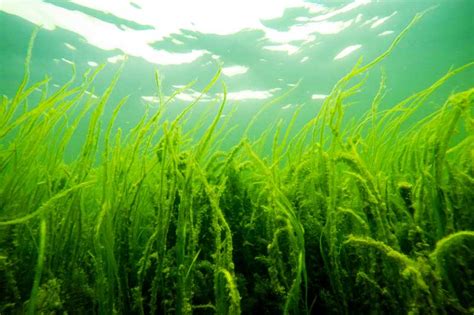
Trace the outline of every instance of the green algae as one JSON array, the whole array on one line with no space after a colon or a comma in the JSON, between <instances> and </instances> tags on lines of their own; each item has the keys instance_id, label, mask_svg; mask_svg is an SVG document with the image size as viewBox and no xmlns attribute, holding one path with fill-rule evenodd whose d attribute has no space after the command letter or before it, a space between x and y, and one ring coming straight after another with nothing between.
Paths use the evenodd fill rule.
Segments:
<instances>
[{"instance_id":1,"label":"green algae","mask_svg":"<svg viewBox=\"0 0 474 315\"><path fill-rule=\"evenodd\" d=\"M290 137L298 111L285 129L279 124L258 141L250 140L249 131L258 118L253 119L240 142L230 150L220 150L230 127L219 120L227 99L225 86L215 116L199 139L192 136L202 122L183 132L189 113L203 95L219 81L220 69L198 97L171 122L166 120L166 107L177 94L162 96L159 74L155 78L161 106L157 112L143 117L128 134L113 125L126 98L115 105L112 117L104 127L102 118L119 73L97 100L86 94L99 70L84 74L82 83L75 87L74 78L52 94L47 91L48 79L28 85L33 36L27 53L25 77L13 99L2 98L0 133L0 309L1 313L93 313L103 314L196 313L239 314L372 313L409 314L428 313L471 313L474 308L473 245L474 166L473 123L474 88L452 94L440 108L415 124L407 125L407 120L450 78L473 66L474 62L452 70L424 90L410 96L387 111L378 111L385 88L384 75L369 111L358 123L344 124L344 114L349 98L365 86L361 76L390 54L409 28L420 18L419 14L382 55L364 65L360 62L335 85L318 115ZM79 156L70 162L63 161L74 130L82 122L89 124ZM30 94L35 88L43 88L43 95L34 108L27 107ZM271 143L271 155L264 151L265 139Z\"/></svg>"}]
</instances>

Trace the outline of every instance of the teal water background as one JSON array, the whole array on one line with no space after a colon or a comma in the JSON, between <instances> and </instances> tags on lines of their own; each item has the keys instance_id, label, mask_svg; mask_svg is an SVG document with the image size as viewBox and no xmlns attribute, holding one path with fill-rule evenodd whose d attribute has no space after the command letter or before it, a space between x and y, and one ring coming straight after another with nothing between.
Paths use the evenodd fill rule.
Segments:
<instances>
[{"instance_id":1,"label":"teal water background","mask_svg":"<svg viewBox=\"0 0 474 315\"><path fill-rule=\"evenodd\" d=\"M174 115L197 96L199 91L208 83L220 65L224 71L220 79L227 85L228 101L224 115L235 109L232 124L238 125L236 138L264 104L299 84L289 96L273 105L260 119L253 131L256 135L280 118L288 122L297 107L303 107L297 122L300 126L314 116L335 83L354 66L360 56L366 63L386 50L392 41L418 12L430 9L419 23L413 27L391 55L372 71L362 93L354 99L354 105L348 111L348 117L362 115L369 107L371 98L379 85L381 69L387 74L387 92L382 107L389 108L402 99L428 86L452 67L457 67L474 60L474 0L435 1L418 0L414 1L208 1L191 2L181 1L157 4L153 1L116 1L112 7L109 1L1 0L0 7L0 93L12 97L23 75L23 66L29 38L36 27L41 26L34 47L31 68L31 81L36 81L47 75L53 78L49 88L52 92L71 78L73 62L78 74L103 63L107 65L97 79L93 93L98 95L106 88L125 54L128 58L108 108L110 113L121 97L130 95L116 124L125 129L138 121L148 107L153 111L158 107L154 74L155 68L160 71L165 95L193 80L197 80L192 89L179 95L171 106L170 115ZM474 86L474 72L470 70L450 81L431 101L428 106L437 107L453 91ZM215 109L223 93L220 82L195 107L198 113L209 104Z\"/></svg>"}]
</instances>

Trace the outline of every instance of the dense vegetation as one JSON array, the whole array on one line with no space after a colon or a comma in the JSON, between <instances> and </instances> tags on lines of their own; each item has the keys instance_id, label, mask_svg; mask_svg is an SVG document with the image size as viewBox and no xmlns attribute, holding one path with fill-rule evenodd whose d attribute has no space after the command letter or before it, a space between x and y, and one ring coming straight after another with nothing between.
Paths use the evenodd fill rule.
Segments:
<instances>
[{"instance_id":1,"label":"dense vegetation","mask_svg":"<svg viewBox=\"0 0 474 315\"><path fill-rule=\"evenodd\" d=\"M48 79L28 85L32 42L27 56L25 77L13 99L2 97L0 116L0 313L139 314L160 313L233 314L378 313L383 314L474 313L474 296L474 88L452 94L439 109L416 123L406 122L446 80L474 65L473 63L452 70L424 90L412 95L387 111L377 110L385 92L384 76L368 113L358 122L343 123L347 99L363 88L364 74L392 52L405 29L382 56L364 65L360 61L333 89L318 115L297 131L294 127L297 113L287 125L278 124L253 142L248 136L251 125L239 143L230 150L219 150L232 128L219 118L226 102L225 93L215 117L199 138L193 137L203 124L195 123L186 132L183 127L197 99L171 122L164 119L167 105L179 91L167 98L162 95L160 78L156 77L161 110L145 116L131 131L125 134L113 123L126 99L117 104L112 119L104 125L103 113L118 76L97 100L88 93L99 70L85 74L81 85L72 80L53 93L47 91ZM64 155L79 124L88 123L80 154L71 162L65 162ZM31 107L31 93L36 89L43 89L42 97ZM206 93L218 81L219 71L202 93ZM271 142L271 154L266 154L263 147Z\"/></svg>"}]
</instances>

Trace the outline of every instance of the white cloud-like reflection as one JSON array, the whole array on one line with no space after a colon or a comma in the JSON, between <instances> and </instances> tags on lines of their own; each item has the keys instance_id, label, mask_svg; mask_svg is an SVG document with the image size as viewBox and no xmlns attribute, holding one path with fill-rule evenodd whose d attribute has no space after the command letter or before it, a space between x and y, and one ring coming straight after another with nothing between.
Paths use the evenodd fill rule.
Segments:
<instances>
[{"instance_id":1,"label":"white cloud-like reflection","mask_svg":"<svg viewBox=\"0 0 474 315\"><path fill-rule=\"evenodd\" d=\"M190 63L195 61L208 52L204 49L178 53L156 48L152 45L177 34L190 38L194 36L183 33L184 29L203 34L230 35L246 29L261 30L270 44L265 46L264 49L292 54L297 53L303 44L314 40L318 34L336 34L348 28L354 23L354 19L345 20L341 19L337 20L337 16L367 4L371 0L356 0L337 9L329 9L321 5L301 0L209 0L195 1L179 0L169 1L139 0L130 1L126 0L103 1L95 0L71 0L69 3L108 14L118 18L148 27L148 29L136 30L124 25L118 26L78 10L69 9L41 0L2 0L1 10L21 17L47 30L62 29L76 33L85 39L89 44L104 50L119 50L124 54L142 58L151 63L164 65ZM299 17L301 22L291 27L286 31L280 31L264 26L263 21L281 18L288 8L303 8L315 16L311 18ZM172 37L171 42L175 45L183 45L182 41ZM391 16L375 21L380 24Z\"/></svg>"},{"instance_id":2,"label":"white cloud-like reflection","mask_svg":"<svg viewBox=\"0 0 474 315\"><path fill-rule=\"evenodd\" d=\"M345 48L337 54L334 58L334 60L342 59L343 58L349 55L355 51L361 48L363 46L359 44L355 45L352 45Z\"/></svg>"},{"instance_id":3,"label":"white cloud-like reflection","mask_svg":"<svg viewBox=\"0 0 474 315\"><path fill-rule=\"evenodd\" d=\"M240 66L236 65L238 66L234 66L226 67L222 68L222 73L227 76L230 77L247 73L249 69L249 68L244 66Z\"/></svg>"},{"instance_id":4,"label":"white cloud-like reflection","mask_svg":"<svg viewBox=\"0 0 474 315\"><path fill-rule=\"evenodd\" d=\"M65 30L76 34L89 44L102 50L113 51L107 61L111 63L119 62L130 56L142 58L150 63L160 65L176 65L192 63L206 55L223 63L222 74L228 77L249 75L249 67L245 65L225 64L226 56L220 52L210 52L211 48L204 45L198 49L187 48L187 43L201 40L199 34L226 36L249 30L260 32L261 36L257 42L260 48L266 52L270 51L283 56L294 56L297 64L314 62L319 58L310 54L306 48L318 45L327 37L335 36L351 28L362 27L369 29L377 28L375 37L380 38L391 34L395 31L383 29L384 24L395 15L397 11L385 16L367 16L355 10L371 3L371 0L356 0L340 6L335 9L304 0L205 0L197 1L179 0L169 1L143 0L116 0L112 1L98 0L70 0L68 4L77 5L78 9L71 9L40 0L1 0L0 10L22 18L51 31L58 29ZM228 93L227 98L231 100L264 100L273 96L273 90L242 90ZM286 9L301 9L301 16L296 16L293 24L285 28L272 28L268 22L283 17ZM338 60L351 55L362 47L362 43L343 48L333 59ZM89 9L124 20L117 25L87 13ZM182 101L192 101L199 94L195 91L179 93L176 98ZM81 49L69 43L64 43L68 50L75 51ZM312 100L324 99L325 95L313 93ZM154 103L155 99L150 96L142 96L143 101ZM270 63L272 58L263 58L259 55L259 61ZM95 67L99 64L94 61L87 61L88 66ZM132 28L133 23L143 27ZM66 64L71 61L62 59ZM80 6L88 10L81 11Z\"/></svg>"}]
</instances>

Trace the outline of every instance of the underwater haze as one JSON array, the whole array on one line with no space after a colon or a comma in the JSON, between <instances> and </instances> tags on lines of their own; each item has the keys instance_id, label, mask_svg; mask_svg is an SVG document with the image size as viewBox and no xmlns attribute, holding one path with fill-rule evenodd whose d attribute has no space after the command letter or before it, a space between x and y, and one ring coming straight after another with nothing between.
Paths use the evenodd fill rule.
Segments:
<instances>
[{"instance_id":1,"label":"underwater haze","mask_svg":"<svg viewBox=\"0 0 474 315\"><path fill-rule=\"evenodd\" d=\"M474 0L348 1L261 0L257 1L47 0L0 0L0 314L473 314L474 302Z\"/></svg>"}]
</instances>

